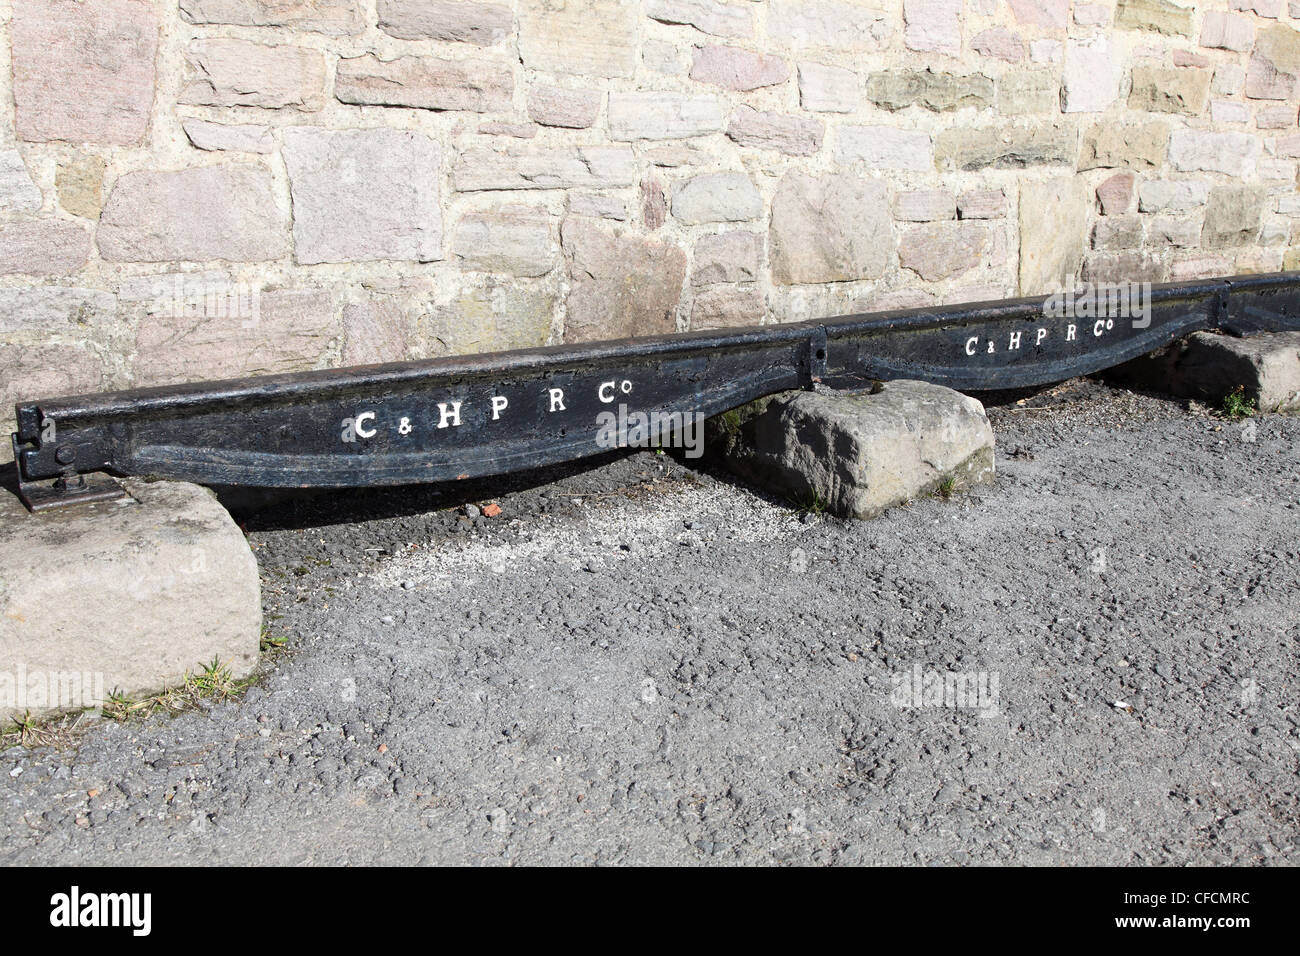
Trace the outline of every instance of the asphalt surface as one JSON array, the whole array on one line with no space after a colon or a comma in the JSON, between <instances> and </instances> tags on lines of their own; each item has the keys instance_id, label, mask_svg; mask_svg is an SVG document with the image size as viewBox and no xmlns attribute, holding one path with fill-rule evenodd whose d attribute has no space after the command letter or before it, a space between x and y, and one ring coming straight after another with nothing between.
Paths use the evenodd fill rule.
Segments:
<instances>
[{"instance_id":1,"label":"asphalt surface","mask_svg":"<svg viewBox=\"0 0 1300 956\"><path fill-rule=\"evenodd\" d=\"M922 500L863 524L798 513L788 504L652 454L468 490L475 506L498 504L500 515L465 517L460 501L414 490L316 498L261 514L246 524L262 570L267 619L290 646L242 701L140 722L94 724L74 749L0 752L0 863L769 863L1270 864L1295 862L1300 816L1297 782L1300 624L1300 419L1272 417L1230 423L1197 407L1082 382L993 408L998 480L964 495Z\"/></svg>"}]
</instances>

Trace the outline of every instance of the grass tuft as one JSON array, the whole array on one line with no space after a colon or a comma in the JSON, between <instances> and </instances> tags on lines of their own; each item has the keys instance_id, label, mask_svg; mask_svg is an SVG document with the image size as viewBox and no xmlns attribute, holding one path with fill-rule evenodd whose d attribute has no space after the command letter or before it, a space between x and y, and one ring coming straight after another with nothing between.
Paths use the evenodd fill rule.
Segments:
<instances>
[{"instance_id":1,"label":"grass tuft","mask_svg":"<svg viewBox=\"0 0 1300 956\"><path fill-rule=\"evenodd\" d=\"M1220 414L1229 419L1235 420L1252 416L1257 413L1256 400L1246 398L1244 386L1238 385L1224 397L1220 409Z\"/></svg>"},{"instance_id":2,"label":"grass tuft","mask_svg":"<svg viewBox=\"0 0 1300 956\"><path fill-rule=\"evenodd\" d=\"M260 678L260 672L243 679L234 679L229 665L215 658L211 662L185 674L179 685L151 694L133 697L116 688L108 694L102 708L103 718L121 722L132 718L144 719L157 713L178 714L204 705L237 699ZM15 746L61 748L75 744L77 732L98 716L93 709L33 718L29 712L7 726L0 726L0 750ZM285 653L289 642L286 636L272 634L264 625L260 642L263 664Z\"/></svg>"}]
</instances>

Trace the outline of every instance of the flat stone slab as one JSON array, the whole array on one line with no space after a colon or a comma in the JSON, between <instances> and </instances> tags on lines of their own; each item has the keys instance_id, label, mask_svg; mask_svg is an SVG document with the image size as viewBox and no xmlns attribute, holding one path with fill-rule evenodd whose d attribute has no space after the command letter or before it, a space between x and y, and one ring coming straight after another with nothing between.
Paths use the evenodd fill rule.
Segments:
<instances>
[{"instance_id":1,"label":"flat stone slab","mask_svg":"<svg viewBox=\"0 0 1300 956\"><path fill-rule=\"evenodd\" d=\"M1300 332L1263 333L1242 338L1205 332L1197 332L1161 351L1125 364L1107 377L1131 386L1197 399L1216 404L1238 387L1242 387L1244 397L1255 401L1258 409L1264 412L1300 414Z\"/></svg>"},{"instance_id":2,"label":"flat stone slab","mask_svg":"<svg viewBox=\"0 0 1300 956\"><path fill-rule=\"evenodd\" d=\"M184 676L219 658L236 678L250 674L258 660L262 616L257 565L242 533L211 492L192 483L123 481L131 497L119 501L77 505L32 515L9 489L0 489L0 722L17 716L96 706L116 689L133 695L179 684Z\"/></svg>"},{"instance_id":3,"label":"flat stone slab","mask_svg":"<svg viewBox=\"0 0 1300 956\"><path fill-rule=\"evenodd\" d=\"M798 391L764 399L714 420L713 440L720 461L732 471L796 503L819 504L840 517L871 518L896 505L942 490L955 490L992 479L994 472L994 435L981 402L942 386L900 379L884 383L875 391Z\"/></svg>"}]
</instances>

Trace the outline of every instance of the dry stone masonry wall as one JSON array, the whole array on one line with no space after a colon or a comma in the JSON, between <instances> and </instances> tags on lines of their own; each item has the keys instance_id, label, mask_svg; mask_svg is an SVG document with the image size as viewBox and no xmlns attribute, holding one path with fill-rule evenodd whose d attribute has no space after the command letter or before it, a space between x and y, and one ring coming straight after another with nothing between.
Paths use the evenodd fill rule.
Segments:
<instances>
[{"instance_id":1,"label":"dry stone masonry wall","mask_svg":"<svg viewBox=\"0 0 1300 956\"><path fill-rule=\"evenodd\" d=\"M193 0L0 0L0 391L1 419L16 398L817 317L860 310L1041 293L1068 279L1161 280L1296 267L1300 2L1281 0L1099 0Z\"/></svg>"}]
</instances>

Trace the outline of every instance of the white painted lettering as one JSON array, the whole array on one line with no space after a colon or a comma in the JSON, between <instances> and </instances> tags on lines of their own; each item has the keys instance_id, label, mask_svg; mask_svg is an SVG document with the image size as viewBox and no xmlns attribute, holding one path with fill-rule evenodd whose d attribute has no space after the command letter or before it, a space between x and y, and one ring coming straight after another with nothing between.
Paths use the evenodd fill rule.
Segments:
<instances>
[{"instance_id":1,"label":"white painted lettering","mask_svg":"<svg viewBox=\"0 0 1300 956\"><path fill-rule=\"evenodd\" d=\"M376 417L376 413L372 412L365 412L358 415L355 421L355 431L356 435L362 438L372 438L376 433L376 429L372 428L366 428L364 422L373 422Z\"/></svg>"},{"instance_id":2,"label":"white painted lettering","mask_svg":"<svg viewBox=\"0 0 1300 956\"><path fill-rule=\"evenodd\" d=\"M437 427L440 429L448 427L457 427L461 424L460 417L461 402L458 401L450 403L450 408L447 403L438 403L438 407L440 412L440 421Z\"/></svg>"}]
</instances>

